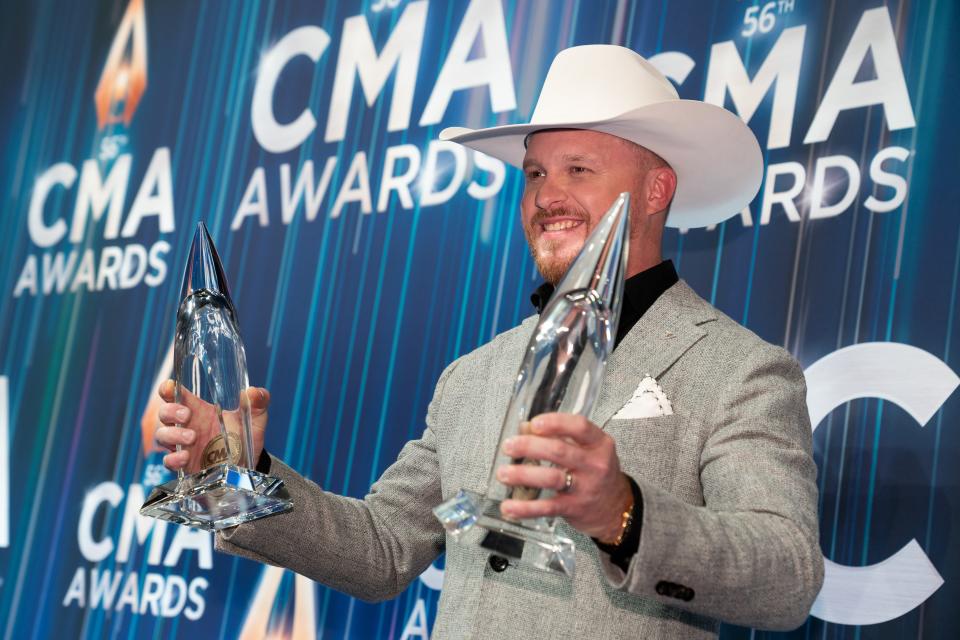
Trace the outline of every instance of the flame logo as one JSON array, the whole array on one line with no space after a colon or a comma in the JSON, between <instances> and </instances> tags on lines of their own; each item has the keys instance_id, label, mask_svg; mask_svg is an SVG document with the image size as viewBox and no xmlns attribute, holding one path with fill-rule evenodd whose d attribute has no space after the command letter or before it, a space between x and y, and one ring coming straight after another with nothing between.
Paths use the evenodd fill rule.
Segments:
<instances>
[{"instance_id":1,"label":"flame logo","mask_svg":"<svg viewBox=\"0 0 960 640\"><path fill-rule=\"evenodd\" d=\"M266 639L271 640L316 640L315 584L307 578L275 566L265 566L261 574L260 582L239 635L240 640ZM294 597L292 617L288 612L286 619L275 629L271 629L270 620L283 578L288 574L294 575Z\"/></svg>"},{"instance_id":2,"label":"flame logo","mask_svg":"<svg viewBox=\"0 0 960 640\"><path fill-rule=\"evenodd\" d=\"M122 122L128 126L146 88L147 80L147 70L146 19L143 0L130 0L113 41L94 96L97 114L98 130L104 129L107 125Z\"/></svg>"}]
</instances>

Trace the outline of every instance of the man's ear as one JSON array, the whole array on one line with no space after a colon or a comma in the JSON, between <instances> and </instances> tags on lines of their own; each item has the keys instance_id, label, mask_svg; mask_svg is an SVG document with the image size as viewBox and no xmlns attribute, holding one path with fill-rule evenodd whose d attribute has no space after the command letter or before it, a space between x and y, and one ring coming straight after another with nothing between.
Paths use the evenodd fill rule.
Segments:
<instances>
[{"instance_id":1,"label":"man's ear","mask_svg":"<svg viewBox=\"0 0 960 640\"><path fill-rule=\"evenodd\" d=\"M671 167L658 167L648 171L646 179L647 183L645 208L647 214L655 214L667 209L675 193L677 181L676 175Z\"/></svg>"}]
</instances>

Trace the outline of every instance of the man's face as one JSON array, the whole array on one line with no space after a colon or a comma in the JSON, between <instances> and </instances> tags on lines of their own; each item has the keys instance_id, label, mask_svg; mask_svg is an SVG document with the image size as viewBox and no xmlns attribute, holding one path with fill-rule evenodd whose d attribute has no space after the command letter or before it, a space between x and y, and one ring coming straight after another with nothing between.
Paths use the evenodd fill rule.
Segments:
<instances>
[{"instance_id":1,"label":"man's face","mask_svg":"<svg viewBox=\"0 0 960 640\"><path fill-rule=\"evenodd\" d=\"M521 214L524 231L538 270L548 282L556 284L563 276L583 245L587 237L621 192L629 191L635 207L639 204L644 174L644 149L609 134L585 130L547 130L535 133L530 137L523 164L525 187L521 203Z\"/></svg>"}]
</instances>

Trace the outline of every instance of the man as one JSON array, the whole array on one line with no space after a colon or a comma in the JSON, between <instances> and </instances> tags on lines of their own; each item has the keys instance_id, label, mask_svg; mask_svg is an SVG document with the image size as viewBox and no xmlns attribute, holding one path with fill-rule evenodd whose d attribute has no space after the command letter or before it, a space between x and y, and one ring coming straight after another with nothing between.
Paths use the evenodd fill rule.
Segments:
<instances>
[{"instance_id":1,"label":"man","mask_svg":"<svg viewBox=\"0 0 960 640\"><path fill-rule=\"evenodd\" d=\"M631 192L631 237L626 290L618 337L591 420L556 413L535 418L531 432L505 444L508 456L551 461L555 466L503 465L495 473L509 485L558 489L553 499L503 501L502 511L513 518L560 515L559 532L573 539L577 548L575 579L491 562L481 548L449 543L430 510L460 488L484 492L506 405L536 316L451 364L439 378L422 437L409 443L362 501L328 494L268 454L261 454L261 469L283 478L295 504L294 511L222 531L216 539L220 550L287 567L340 590L367 599L392 598L446 549L445 579L434 637L599 638L714 637L720 621L781 630L802 624L822 581L822 557L818 546L817 495L802 371L785 351L767 344L710 306L681 281L659 252L664 224L691 227L714 223L739 211L757 193L762 167L758 145L749 128L726 110L699 102L679 100L671 84L638 54L620 47L594 45L561 51L551 67L530 124L480 130L448 129L440 135L523 167L526 182L520 217L536 263L548 283L557 283L618 192ZM172 383L162 386L161 422L188 423L189 409L172 404ZM260 451L269 395L256 389L252 394ZM189 429L164 428L156 433L163 445L190 444ZM169 468L182 466L184 451L166 457ZM549 285L535 294L541 309L549 294Z\"/></svg>"}]
</instances>

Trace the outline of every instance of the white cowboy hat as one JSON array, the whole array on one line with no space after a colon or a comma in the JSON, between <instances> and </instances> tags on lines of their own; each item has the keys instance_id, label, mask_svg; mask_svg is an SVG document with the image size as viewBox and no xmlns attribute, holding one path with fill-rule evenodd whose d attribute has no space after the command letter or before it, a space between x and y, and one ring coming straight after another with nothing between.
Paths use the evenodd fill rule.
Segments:
<instances>
[{"instance_id":1,"label":"white cowboy hat","mask_svg":"<svg viewBox=\"0 0 960 640\"><path fill-rule=\"evenodd\" d=\"M530 123L500 126L476 130L460 127L445 128L440 134L441 139L457 142L518 167L522 167L526 136L539 130L555 128L586 129L608 133L638 144L656 153L669 163L677 175L677 187L666 225L678 228L694 228L718 223L738 213L754 198L761 182L763 169L762 153L755 136L738 116L720 107L699 101L679 99L676 89L653 65L632 50L614 45L585 45L566 49L557 54L548 72Z\"/></svg>"}]
</instances>

